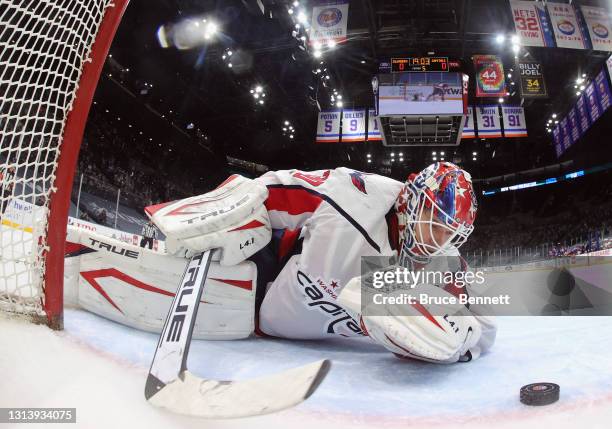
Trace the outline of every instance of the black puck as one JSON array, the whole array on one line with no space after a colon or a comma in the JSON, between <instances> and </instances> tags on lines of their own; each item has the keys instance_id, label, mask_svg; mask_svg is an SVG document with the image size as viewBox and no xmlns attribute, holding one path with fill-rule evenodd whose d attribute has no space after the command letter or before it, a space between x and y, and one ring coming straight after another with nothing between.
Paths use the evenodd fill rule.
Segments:
<instances>
[{"instance_id":1,"label":"black puck","mask_svg":"<svg viewBox=\"0 0 612 429\"><path fill-rule=\"evenodd\" d=\"M559 400L560 392L560 388L557 384L545 382L534 383L524 386L520 389L520 400L523 404L535 406L548 405L553 403Z\"/></svg>"}]
</instances>

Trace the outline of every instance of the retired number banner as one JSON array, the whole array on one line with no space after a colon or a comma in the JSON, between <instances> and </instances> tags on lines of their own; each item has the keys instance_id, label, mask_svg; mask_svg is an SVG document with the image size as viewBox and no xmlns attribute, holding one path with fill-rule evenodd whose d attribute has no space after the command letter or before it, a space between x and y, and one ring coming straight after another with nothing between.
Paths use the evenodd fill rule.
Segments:
<instances>
[{"instance_id":1,"label":"retired number banner","mask_svg":"<svg viewBox=\"0 0 612 429\"><path fill-rule=\"evenodd\" d=\"M462 134L462 139L472 138L476 137L474 122L474 111L473 107L467 107L468 111L467 115L464 120L464 124Z\"/></svg>"},{"instance_id":2,"label":"retired number banner","mask_svg":"<svg viewBox=\"0 0 612 429\"><path fill-rule=\"evenodd\" d=\"M342 142L358 142L365 141L366 113L364 109L346 109L343 110L342 129Z\"/></svg>"},{"instance_id":3,"label":"retired number banner","mask_svg":"<svg viewBox=\"0 0 612 429\"><path fill-rule=\"evenodd\" d=\"M368 114L368 122L367 141L382 141L382 136L380 128L380 123L379 119L376 115L374 109L369 109Z\"/></svg>"},{"instance_id":4,"label":"retired number banner","mask_svg":"<svg viewBox=\"0 0 612 429\"><path fill-rule=\"evenodd\" d=\"M480 106L475 106L478 131L478 136L481 138L495 138L502 137L501 126L499 116L498 105L484 105Z\"/></svg>"},{"instance_id":5,"label":"retired number banner","mask_svg":"<svg viewBox=\"0 0 612 429\"><path fill-rule=\"evenodd\" d=\"M504 68L502 63L499 57L495 55L473 55L473 60L476 72L476 97L502 97L506 96L506 92Z\"/></svg>"},{"instance_id":6,"label":"retired number banner","mask_svg":"<svg viewBox=\"0 0 612 429\"><path fill-rule=\"evenodd\" d=\"M526 137L528 136L525 118L524 109L520 106L504 105L506 106L502 106L502 114L504 126L504 133L505 137Z\"/></svg>"},{"instance_id":7,"label":"retired number banner","mask_svg":"<svg viewBox=\"0 0 612 429\"><path fill-rule=\"evenodd\" d=\"M316 143L330 143L339 142L340 138L340 134L341 110L328 110L326 111L320 111L317 126Z\"/></svg>"},{"instance_id":8,"label":"retired number banner","mask_svg":"<svg viewBox=\"0 0 612 429\"><path fill-rule=\"evenodd\" d=\"M520 36L521 44L525 46L548 47L554 47L553 35L543 2L539 2L515 0L510 0L511 11L517 35Z\"/></svg>"}]
</instances>

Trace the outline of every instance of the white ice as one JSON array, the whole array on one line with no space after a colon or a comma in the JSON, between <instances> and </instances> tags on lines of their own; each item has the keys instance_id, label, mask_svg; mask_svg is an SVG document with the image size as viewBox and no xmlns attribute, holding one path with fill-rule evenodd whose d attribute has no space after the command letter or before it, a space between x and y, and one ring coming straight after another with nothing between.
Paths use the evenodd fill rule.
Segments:
<instances>
[{"instance_id":1,"label":"white ice","mask_svg":"<svg viewBox=\"0 0 612 429\"><path fill-rule=\"evenodd\" d=\"M295 409L268 416L230 421L205 421L166 413L150 406L143 396L145 379L158 335L133 330L81 310L66 310L64 332L54 332L44 327L0 317L0 407L77 407L77 428L179 428L248 427L252 428L351 427L465 427L472 428L509 427L553 427L609 428L612 417L612 317L500 317L498 339L493 351L474 362L444 366L398 359L366 340L335 339L330 341L291 341L257 338L231 342L193 341L188 364L191 371L201 376L222 379L242 379L275 372L323 358L332 359L333 365L330 374L315 394ZM561 386L561 400L554 405L534 408L523 405L517 400L521 385L539 381L555 382Z\"/></svg>"}]
</instances>

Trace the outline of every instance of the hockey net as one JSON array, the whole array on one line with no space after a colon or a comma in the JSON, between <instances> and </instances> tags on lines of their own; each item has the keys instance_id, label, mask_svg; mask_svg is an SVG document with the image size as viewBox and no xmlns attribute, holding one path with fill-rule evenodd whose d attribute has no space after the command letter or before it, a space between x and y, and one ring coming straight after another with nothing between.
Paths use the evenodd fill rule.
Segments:
<instances>
[{"instance_id":1,"label":"hockey net","mask_svg":"<svg viewBox=\"0 0 612 429\"><path fill-rule=\"evenodd\" d=\"M0 310L27 316L36 321L46 321L50 326L61 329L63 321L63 263L66 226L73 177L83 132L93 93L113 36L128 0L0 0L0 176Z\"/></svg>"}]
</instances>

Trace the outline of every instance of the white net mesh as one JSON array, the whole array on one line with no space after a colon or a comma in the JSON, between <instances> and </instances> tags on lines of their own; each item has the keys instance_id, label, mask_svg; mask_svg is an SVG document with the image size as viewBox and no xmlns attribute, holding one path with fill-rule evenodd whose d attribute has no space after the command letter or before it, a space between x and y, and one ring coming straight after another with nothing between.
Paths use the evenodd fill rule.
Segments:
<instances>
[{"instance_id":1,"label":"white net mesh","mask_svg":"<svg viewBox=\"0 0 612 429\"><path fill-rule=\"evenodd\" d=\"M45 290L54 286L44 284L46 240L49 203L54 194L53 188L59 154L68 114L72 108L84 64L87 60L107 7L111 4L111 0L0 0L0 176L0 296L0 309L35 316L42 316Z\"/></svg>"}]
</instances>

